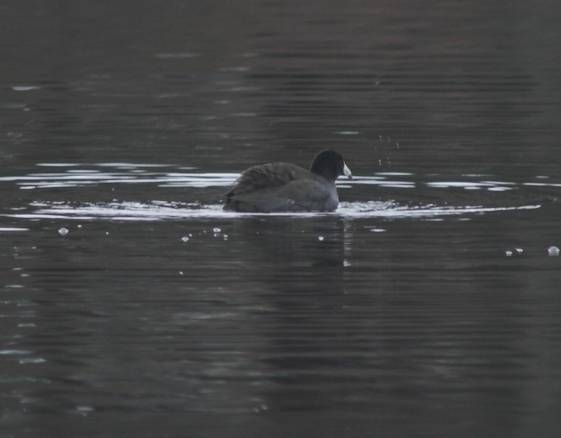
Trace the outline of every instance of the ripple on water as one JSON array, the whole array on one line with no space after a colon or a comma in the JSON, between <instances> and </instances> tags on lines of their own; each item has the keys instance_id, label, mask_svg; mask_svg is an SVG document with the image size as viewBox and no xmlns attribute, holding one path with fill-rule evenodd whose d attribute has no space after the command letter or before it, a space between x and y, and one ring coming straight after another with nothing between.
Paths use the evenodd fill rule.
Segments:
<instances>
[{"instance_id":1,"label":"ripple on water","mask_svg":"<svg viewBox=\"0 0 561 438\"><path fill-rule=\"evenodd\" d=\"M3 349L5 350L0 350L0 356L20 356L27 355L31 354L31 351L26 350L12 349Z\"/></svg>"},{"instance_id":2,"label":"ripple on water","mask_svg":"<svg viewBox=\"0 0 561 438\"><path fill-rule=\"evenodd\" d=\"M57 170L50 172L33 172L22 175L0 177L0 182L13 182L21 189L29 190L87 186L107 184L154 184L160 187L179 187L194 188L223 187L232 185L239 176L237 172L196 172L194 167L186 166L176 166L154 163L104 162L100 163L38 163L37 166L46 170L50 169ZM370 175L355 175L352 180L340 179L337 184L341 188L349 188L355 186L377 186L385 188L414 189L419 185L437 189L452 189L502 191L513 190L522 187L561 187L561 184L551 181L544 182L544 176L536 177L539 181L515 182L495 180L490 179L491 175L465 174L461 176L468 180L449 180L418 182L419 176L403 171L389 171L387 172L377 172Z\"/></svg>"},{"instance_id":3,"label":"ripple on water","mask_svg":"<svg viewBox=\"0 0 561 438\"><path fill-rule=\"evenodd\" d=\"M32 202L31 211L14 213L4 215L12 218L31 219L103 220L114 221L143 221L184 220L202 218L239 218L259 216L274 216L307 217L332 216L354 218L382 218L395 219L418 218L433 218L462 215L538 209L541 205L527 205L507 207L455 206L442 206L430 204L417 206L401 205L392 201L346 202L341 202L337 211L329 213L314 212L292 213L241 213L223 210L221 204L202 205L197 203L183 203L175 202L155 201L150 203L128 202L92 203L86 203L79 205L60 202Z\"/></svg>"},{"instance_id":4,"label":"ripple on water","mask_svg":"<svg viewBox=\"0 0 561 438\"><path fill-rule=\"evenodd\" d=\"M186 165L181 167L153 163L106 162L102 163L37 163L44 171L53 167L53 171L34 172L18 176L1 176L0 182L15 183L20 189L35 190L57 188L71 188L104 184L151 184L161 187L202 188L231 186L240 174L229 172L196 172ZM18 207L4 213L5 217L25 219L57 219L139 221L184 220L200 218L239 218L257 215L253 213L224 212L219 204L202 205L195 203L153 201L148 203L122 202L72 204L68 202L35 202L26 207ZM403 205L390 201L384 202L371 201L367 202L342 202L335 213L279 213L274 215L305 217L327 215L352 218L415 218L436 219L451 215L460 216L475 214L534 209L540 205L530 205L499 207L483 207L479 205L446 206L429 204ZM418 185L438 189L484 190L498 192L516 189L530 185L558 187L555 182L535 182L517 183L495 179L487 175L483 178L464 175L463 181L448 180L420 182L418 176L407 172L380 172L338 181L338 188L345 189L370 186L397 189L416 189ZM0 232L27 231L27 228L10 228L0 228Z\"/></svg>"},{"instance_id":5,"label":"ripple on water","mask_svg":"<svg viewBox=\"0 0 561 438\"><path fill-rule=\"evenodd\" d=\"M24 92L36 90L40 89L40 87L35 85L15 85L10 88L15 91Z\"/></svg>"}]
</instances>

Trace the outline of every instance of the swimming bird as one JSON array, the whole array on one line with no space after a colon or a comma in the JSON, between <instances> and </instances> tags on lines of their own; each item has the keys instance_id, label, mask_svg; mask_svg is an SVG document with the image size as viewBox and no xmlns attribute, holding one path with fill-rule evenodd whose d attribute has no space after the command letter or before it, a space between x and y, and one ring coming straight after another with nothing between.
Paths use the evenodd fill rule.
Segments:
<instances>
[{"instance_id":1,"label":"swimming bird","mask_svg":"<svg viewBox=\"0 0 561 438\"><path fill-rule=\"evenodd\" d=\"M232 189L226 195L224 210L243 212L291 212L332 211L336 210L339 201L335 181L338 177L344 175L352 179L352 174L340 154L332 150L324 150L316 155L312 162L309 170L293 164L281 162L275 162L252 166L243 172Z\"/></svg>"}]
</instances>

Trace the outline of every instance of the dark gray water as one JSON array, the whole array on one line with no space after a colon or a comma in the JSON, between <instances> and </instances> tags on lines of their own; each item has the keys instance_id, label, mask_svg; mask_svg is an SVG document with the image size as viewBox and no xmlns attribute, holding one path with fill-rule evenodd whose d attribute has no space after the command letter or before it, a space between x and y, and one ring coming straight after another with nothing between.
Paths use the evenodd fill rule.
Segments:
<instances>
[{"instance_id":1,"label":"dark gray water","mask_svg":"<svg viewBox=\"0 0 561 438\"><path fill-rule=\"evenodd\" d=\"M0 243L0 436L5 437L408 437L558 437L561 433L561 260L555 247L561 246L561 144L560 8L556 2L493 1L219 1L113 2L9 0L0 4L0 149ZM328 147L341 151L357 178L339 183L341 206L336 213L267 216L221 212L221 197L242 169L254 163L280 159L306 165L318 150Z\"/></svg>"}]
</instances>

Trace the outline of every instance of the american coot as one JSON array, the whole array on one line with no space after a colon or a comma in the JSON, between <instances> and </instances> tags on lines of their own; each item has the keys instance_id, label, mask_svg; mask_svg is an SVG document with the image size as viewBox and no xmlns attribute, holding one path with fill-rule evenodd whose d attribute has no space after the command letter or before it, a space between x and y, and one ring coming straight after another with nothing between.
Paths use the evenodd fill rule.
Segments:
<instances>
[{"instance_id":1,"label":"american coot","mask_svg":"<svg viewBox=\"0 0 561 438\"><path fill-rule=\"evenodd\" d=\"M252 166L243 172L233 188L226 195L224 209L242 212L295 212L318 211L335 211L339 203L335 182L338 176L345 175L351 178L352 174L339 153L331 150L325 150L316 155L309 170L293 164L278 162Z\"/></svg>"}]
</instances>

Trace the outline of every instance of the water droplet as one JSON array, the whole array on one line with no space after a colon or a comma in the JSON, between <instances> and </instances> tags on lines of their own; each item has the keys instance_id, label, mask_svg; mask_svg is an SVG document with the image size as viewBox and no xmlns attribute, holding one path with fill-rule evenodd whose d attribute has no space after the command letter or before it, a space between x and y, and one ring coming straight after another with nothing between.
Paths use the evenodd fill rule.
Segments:
<instances>
[{"instance_id":1,"label":"water droplet","mask_svg":"<svg viewBox=\"0 0 561 438\"><path fill-rule=\"evenodd\" d=\"M110 234L107 230L105 233L106 236L109 236Z\"/></svg>"},{"instance_id":2,"label":"water droplet","mask_svg":"<svg viewBox=\"0 0 561 438\"><path fill-rule=\"evenodd\" d=\"M94 407L82 405L83 406L76 406L75 410L76 410L77 413L83 416L86 416L91 413L95 411Z\"/></svg>"},{"instance_id":3,"label":"water droplet","mask_svg":"<svg viewBox=\"0 0 561 438\"><path fill-rule=\"evenodd\" d=\"M318 237L318 241L324 241L325 239L325 237L321 235L319 236Z\"/></svg>"},{"instance_id":4,"label":"water droplet","mask_svg":"<svg viewBox=\"0 0 561 438\"><path fill-rule=\"evenodd\" d=\"M182 271L180 271L178 272L180 276L183 276L184 274L184 272Z\"/></svg>"},{"instance_id":5,"label":"water droplet","mask_svg":"<svg viewBox=\"0 0 561 438\"><path fill-rule=\"evenodd\" d=\"M505 250L505 254L508 258L509 257L513 255L513 251L509 250L507 250L506 252Z\"/></svg>"},{"instance_id":6,"label":"water droplet","mask_svg":"<svg viewBox=\"0 0 561 438\"><path fill-rule=\"evenodd\" d=\"M181 241L184 242L184 243L189 241L190 239L191 238L187 236L183 236L182 238L181 236Z\"/></svg>"},{"instance_id":7,"label":"water droplet","mask_svg":"<svg viewBox=\"0 0 561 438\"><path fill-rule=\"evenodd\" d=\"M548 256L559 256L560 254L560 249L556 246L550 246L547 251L548 252Z\"/></svg>"},{"instance_id":8,"label":"water droplet","mask_svg":"<svg viewBox=\"0 0 561 438\"><path fill-rule=\"evenodd\" d=\"M259 406L254 408L253 411L257 413L265 411L266 411L270 408L265 404L260 404Z\"/></svg>"},{"instance_id":9,"label":"water droplet","mask_svg":"<svg viewBox=\"0 0 561 438\"><path fill-rule=\"evenodd\" d=\"M522 248L515 248L515 250L518 254L522 254L524 251L524 249Z\"/></svg>"},{"instance_id":10,"label":"water droplet","mask_svg":"<svg viewBox=\"0 0 561 438\"><path fill-rule=\"evenodd\" d=\"M58 234L62 236L65 236L69 234L69 230L67 228L63 227L62 227L58 229Z\"/></svg>"}]
</instances>

